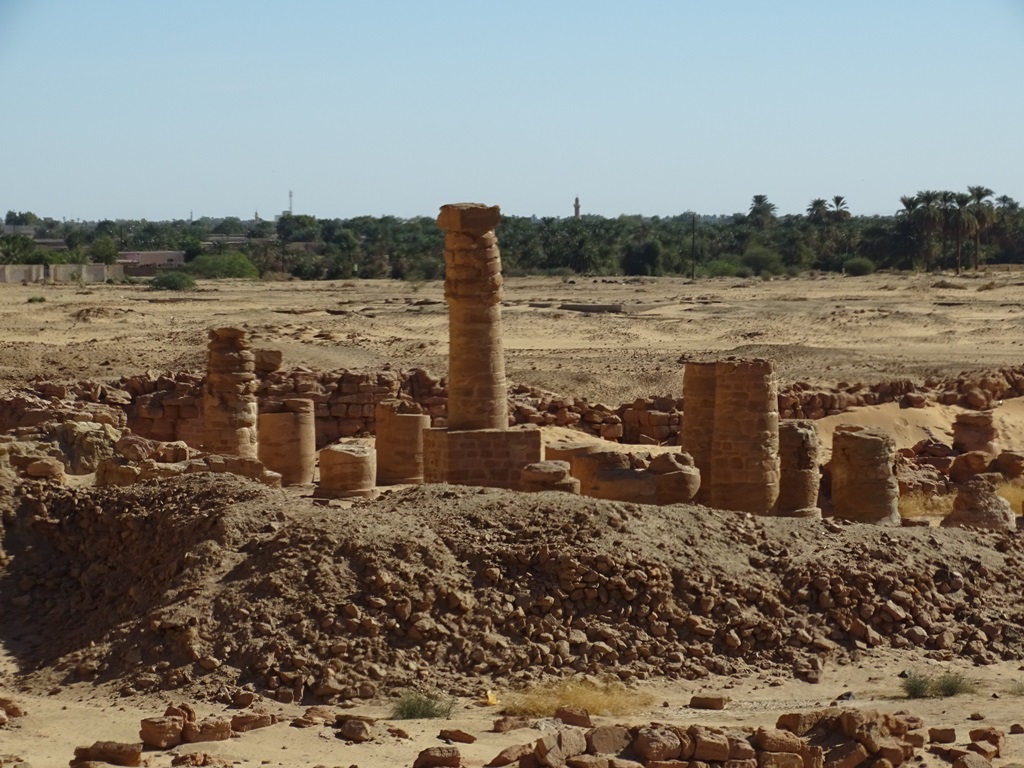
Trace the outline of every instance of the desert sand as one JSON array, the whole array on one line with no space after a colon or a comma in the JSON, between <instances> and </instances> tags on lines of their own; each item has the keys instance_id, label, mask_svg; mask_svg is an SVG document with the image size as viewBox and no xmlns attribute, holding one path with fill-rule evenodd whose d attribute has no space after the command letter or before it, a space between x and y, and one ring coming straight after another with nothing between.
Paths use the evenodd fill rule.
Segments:
<instances>
[{"instance_id":1,"label":"desert sand","mask_svg":"<svg viewBox=\"0 0 1024 768\"><path fill-rule=\"evenodd\" d=\"M682 363L731 355L773 358L782 384L803 380L815 385L956 376L959 372L1020 365L1024 340L1024 273L990 272L978 277L879 274L858 279L835 276L768 281L729 279L518 278L506 281L504 334L509 380L614 406L641 397L681 394ZM249 330L254 344L283 350L286 365L319 369L423 366L443 375L446 367L447 322L441 282L414 284L385 281L252 283L219 280L188 294L151 293L140 286L0 286L0 388L18 388L37 378L54 381L107 380L147 371L202 370L208 328L234 325ZM917 714L929 726L955 726L962 744L976 714L1003 731L1024 720L1021 661L1011 658L975 666L968 658L928 659L922 650L878 647L826 661L818 683L805 682L779 664L741 664L725 673L692 680L651 674L628 684L651 695L650 703L621 716L593 712L598 723L696 723L734 727L772 726L781 713L826 706L846 692L844 704ZM67 765L76 747L98 740L135 741L140 718L160 715L168 704L189 700L201 714L226 711L218 696L231 687L227 668L184 691L137 690L124 684L138 676L120 665L118 674L83 680L67 673L68 648L50 647L50 635L80 637L75 626L11 620L0 604L0 694L20 701L30 713L0 728L0 758L17 755L36 767ZM428 663L410 669L410 677L460 695L452 721L424 720L379 724L375 740L348 745L330 727L290 728L287 721L307 709L305 705L260 702L286 721L227 741L183 746L171 752L145 753L152 766L165 766L179 753L203 751L229 763L295 766L411 766L420 749L436 745L440 727L465 728L479 740L460 747L465 766L482 766L506 746L538 739L542 730L488 732L502 705L481 706L476 699L489 688L504 702L517 685L537 680L482 673L477 681L443 673L433 680ZM275 499L285 531L323 517L321 532L348 529L369 541L391 530L401 512L401 491L373 503L336 503L319 508L295 489ZM843 422L885 427L906 448L932 432L947 440L959 407L935 405L907 410L890 403L828 417L817 424L827 454L833 429ZM841 537L817 538L821 521L788 521L763 533L781 548L791 537L797 558L828 560L842 574L844 549L870 551L878 531L845 526ZM686 536L700 530L700 511L662 514L649 507L635 512L651 560L685 561ZM938 537L937 551L959 562L995 563L995 540L981 535L901 528L904 545L928 563L929 535ZM898 674L908 670L960 672L977 683L976 691L950 699L905 699ZM747 568L748 544L728 532L747 523L715 512L719 541L704 541L698 560L727 573ZM1020 620L1019 540L1010 534L1001 567L1011 568L990 605L993 615L1010 624ZM1003 448L1024 451L1024 402L1010 399L996 408ZM479 511L466 512L466 521L496 505L529 524L540 508L509 491L481 496ZM376 697L357 701L349 712L386 719L392 692L381 687ZM687 705L692 693L727 693L732 702L721 712L692 711ZM439 518L423 530L444 539L444 502L429 496L422 506ZM868 559L880 568L901 565L900 547L880 546ZM996 766L1024 761L1024 736L1012 736ZM222 586L215 578L200 590L209 616ZM409 738L387 734L386 724L401 727ZM923 764L944 765L942 758L924 753ZM667 520L679 530L666 537Z\"/></svg>"}]
</instances>

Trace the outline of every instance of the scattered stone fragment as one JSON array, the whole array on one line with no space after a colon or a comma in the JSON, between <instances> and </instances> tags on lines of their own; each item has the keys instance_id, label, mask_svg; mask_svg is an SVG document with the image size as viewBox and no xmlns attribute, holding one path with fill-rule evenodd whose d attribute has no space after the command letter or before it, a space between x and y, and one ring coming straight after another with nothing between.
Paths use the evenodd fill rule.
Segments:
<instances>
[{"instance_id":1,"label":"scattered stone fragment","mask_svg":"<svg viewBox=\"0 0 1024 768\"><path fill-rule=\"evenodd\" d=\"M689 704L690 708L705 710L724 710L730 700L728 696L718 695L693 695Z\"/></svg>"},{"instance_id":2,"label":"scattered stone fragment","mask_svg":"<svg viewBox=\"0 0 1024 768\"><path fill-rule=\"evenodd\" d=\"M459 729L442 729L437 737L442 740L460 743L472 744L477 740L476 736Z\"/></svg>"},{"instance_id":3,"label":"scattered stone fragment","mask_svg":"<svg viewBox=\"0 0 1024 768\"><path fill-rule=\"evenodd\" d=\"M510 765L518 762L521 757L531 754L534 748L532 744L522 744L508 747L504 749L488 763L486 765L493 768Z\"/></svg>"},{"instance_id":4,"label":"scattered stone fragment","mask_svg":"<svg viewBox=\"0 0 1024 768\"><path fill-rule=\"evenodd\" d=\"M461 764L461 757L458 748L450 746L441 746L439 747L432 747L422 750L417 757L412 768L458 768Z\"/></svg>"},{"instance_id":5,"label":"scattered stone fragment","mask_svg":"<svg viewBox=\"0 0 1024 768\"><path fill-rule=\"evenodd\" d=\"M94 762L107 763L119 766L141 766L143 743L127 743L108 741L97 741L92 746L75 748L75 758L70 765L75 765L79 763Z\"/></svg>"},{"instance_id":6,"label":"scattered stone fragment","mask_svg":"<svg viewBox=\"0 0 1024 768\"><path fill-rule=\"evenodd\" d=\"M592 724L590 714L586 709L578 707L561 707L556 710L554 717L558 720L567 725L585 728L591 728Z\"/></svg>"},{"instance_id":7,"label":"scattered stone fragment","mask_svg":"<svg viewBox=\"0 0 1024 768\"><path fill-rule=\"evenodd\" d=\"M182 743L182 734L184 722L180 717L171 716L146 718L141 720L139 737L146 747L157 749L168 749Z\"/></svg>"},{"instance_id":8,"label":"scattered stone fragment","mask_svg":"<svg viewBox=\"0 0 1024 768\"><path fill-rule=\"evenodd\" d=\"M195 743L211 741L218 741L230 739L232 731L231 719L223 716L211 715L199 721L185 721L182 733L183 741L187 743Z\"/></svg>"}]
</instances>

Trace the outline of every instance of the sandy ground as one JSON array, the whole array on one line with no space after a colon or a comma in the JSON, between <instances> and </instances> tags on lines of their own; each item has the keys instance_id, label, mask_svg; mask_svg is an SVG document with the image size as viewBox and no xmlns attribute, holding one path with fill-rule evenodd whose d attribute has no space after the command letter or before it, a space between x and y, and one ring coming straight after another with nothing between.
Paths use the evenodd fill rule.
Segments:
<instances>
[{"instance_id":1,"label":"sandy ground","mask_svg":"<svg viewBox=\"0 0 1024 768\"><path fill-rule=\"evenodd\" d=\"M731 354L774 358L782 384L799 380L825 385L956 374L963 370L1019 364L1024 350L1024 273L1002 272L976 277L881 275L857 278L835 276L766 281L723 278L692 283L682 279L509 278L503 317L508 376L511 380L617 405L640 396L681 392L680 363L688 359ZM207 328L236 324L250 330L255 344L284 350L286 364L325 368L404 367L423 366L440 373L447 369L447 323L442 284L383 281L261 283L223 281L203 283L199 291L186 294L153 293L140 286L0 285L0 381L13 383L39 376L68 380L114 377L147 369L174 370L203 367ZM585 306L622 308L622 313L577 311Z\"/></svg>"},{"instance_id":2,"label":"sandy ground","mask_svg":"<svg viewBox=\"0 0 1024 768\"><path fill-rule=\"evenodd\" d=\"M885 275L777 280L590 279L521 278L507 281L504 323L508 375L515 381L615 405L643 396L680 393L682 361L731 354L775 358L782 383L801 380L824 385L955 374L960 371L1021 364L1024 344L1024 274L1011 272L964 278ZM317 368L426 367L438 373L446 370L447 320L440 283L411 284L386 281L253 283L223 281L184 295L152 293L139 286L0 286L0 386L17 386L37 377L55 380L106 379L148 370L201 369L208 327L233 325L248 328L256 345L283 349L286 363ZM908 668L927 669L936 663L904 653L884 650L857 664L828 667L822 683L719 678L707 684L645 684L657 703L653 708L600 722L663 722L769 726L785 711L827 704L844 691L854 692L851 704L919 714L929 726L954 725L965 740L972 712L1005 729L1024 718L1023 673L1014 662L985 667L953 666L979 682L978 692L953 699L905 700L900 694L898 673ZM480 737L476 744L461 747L466 766L481 766L505 746L538 738L538 730L488 733L496 709L463 701L452 722L403 721L409 740L385 736L365 745L346 745L329 729L295 729L281 724L225 742L181 748L177 751L205 751L236 764L359 766L363 768L409 765L422 747L436 745L439 727L461 727ZM0 755L20 755L36 767L66 765L75 747L101 739L134 740L140 717L158 715L175 696L120 699L108 690L82 683L50 691L19 690L11 660L0 645L0 693L23 701L30 713L0 731ZM929 429L946 438L958 408L938 406L908 411L889 404L823 420L818 424L827 450L836 424L855 422L890 428L901 446L912 445ZM1012 400L998 409L1003 447L1024 451L1024 403ZM734 700L725 712L694 712L686 707L690 694L706 690L727 692ZM1024 761L1024 736L1011 737L1004 761ZM384 717L388 703L375 701L352 712ZM622 312L580 311L579 305L618 306ZM303 710L270 702L267 708L291 716ZM153 753L152 765L170 765L170 755ZM200 713L217 710L197 703Z\"/></svg>"}]
</instances>

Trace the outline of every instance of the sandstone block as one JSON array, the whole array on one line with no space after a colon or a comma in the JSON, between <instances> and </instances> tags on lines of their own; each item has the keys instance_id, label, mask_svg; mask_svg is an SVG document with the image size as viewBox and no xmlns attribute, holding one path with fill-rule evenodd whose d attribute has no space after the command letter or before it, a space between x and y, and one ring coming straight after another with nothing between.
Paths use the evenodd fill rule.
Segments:
<instances>
[{"instance_id":1,"label":"sandstone block","mask_svg":"<svg viewBox=\"0 0 1024 768\"><path fill-rule=\"evenodd\" d=\"M176 746L182 742L183 719L179 717L154 717L143 719L140 724L140 738L146 747L157 749L167 749Z\"/></svg>"},{"instance_id":2,"label":"sandstone block","mask_svg":"<svg viewBox=\"0 0 1024 768\"><path fill-rule=\"evenodd\" d=\"M804 762L802 757L798 754L786 752L766 752L759 753L757 760L757 764L758 768L804 768Z\"/></svg>"},{"instance_id":3,"label":"sandstone block","mask_svg":"<svg viewBox=\"0 0 1024 768\"><path fill-rule=\"evenodd\" d=\"M617 755L627 748L632 741L628 730L621 726L599 726L590 730L587 734L588 751L592 754Z\"/></svg>"},{"instance_id":4,"label":"sandstone block","mask_svg":"<svg viewBox=\"0 0 1024 768\"><path fill-rule=\"evenodd\" d=\"M726 761L729 757L729 742L725 734L695 725L690 727L687 731L693 742L694 746L693 759L697 761Z\"/></svg>"},{"instance_id":5,"label":"sandstone block","mask_svg":"<svg viewBox=\"0 0 1024 768\"><path fill-rule=\"evenodd\" d=\"M804 742L796 735L786 730L760 728L754 733L753 740L754 746L763 751L775 753L788 753L799 754L804 746Z\"/></svg>"},{"instance_id":6,"label":"sandstone block","mask_svg":"<svg viewBox=\"0 0 1024 768\"><path fill-rule=\"evenodd\" d=\"M453 742L471 744L477 740L475 736L465 731L457 729L442 729L438 736L439 739Z\"/></svg>"},{"instance_id":7,"label":"sandstone block","mask_svg":"<svg viewBox=\"0 0 1024 768\"><path fill-rule=\"evenodd\" d=\"M972 753L968 753L957 758L953 764L953 768L991 768L991 763L986 759L980 755Z\"/></svg>"},{"instance_id":8,"label":"sandstone block","mask_svg":"<svg viewBox=\"0 0 1024 768\"><path fill-rule=\"evenodd\" d=\"M92 746L75 748L73 763L92 761L121 766L141 766L143 743L125 743L109 741L96 741Z\"/></svg>"},{"instance_id":9,"label":"sandstone block","mask_svg":"<svg viewBox=\"0 0 1024 768\"><path fill-rule=\"evenodd\" d=\"M578 707L561 707L556 710L554 717L558 720L567 725L584 728L591 728L592 724L589 712L586 709Z\"/></svg>"},{"instance_id":10,"label":"sandstone block","mask_svg":"<svg viewBox=\"0 0 1024 768\"><path fill-rule=\"evenodd\" d=\"M520 758L533 752L533 744L522 744L508 747L504 749L496 756L491 761L486 764L489 768L499 768L513 764L518 762Z\"/></svg>"},{"instance_id":11,"label":"sandstone block","mask_svg":"<svg viewBox=\"0 0 1024 768\"><path fill-rule=\"evenodd\" d=\"M705 710L724 710L727 704L730 700L728 696L718 695L693 695L689 703L690 708Z\"/></svg>"},{"instance_id":12,"label":"sandstone block","mask_svg":"<svg viewBox=\"0 0 1024 768\"><path fill-rule=\"evenodd\" d=\"M825 768L856 768L866 761L869 756L867 751L864 746L857 742L846 742L835 747L828 752L825 762Z\"/></svg>"},{"instance_id":13,"label":"sandstone block","mask_svg":"<svg viewBox=\"0 0 1024 768\"><path fill-rule=\"evenodd\" d=\"M414 762L413 768L458 768L461 764L461 756L459 750L455 747L444 746L440 747L431 747L421 751Z\"/></svg>"},{"instance_id":14,"label":"sandstone block","mask_svg":"<svg viewBox=\"0 0 1024 768\"><path fill-rule=\"evenodd\" d=\"M250 713L240 713L232 716L231 721L231 730L237 733L245 732L261 728L268 727L276 722L273 715L269 713L255 712Z\"/></svg>"},{"instance_id":15,"label":"sandstone block","mask_svg":"<svg viewBox=\"0 0 1024 768\"><path fill-rule=\"evenodd\" d=\"M211 715L200 721L185 721L182 734L183 740L187 743L194 743L210 741L217 741L230 739L232 731L230 718L221 716Z\"/></svg>"},{"instance_id":16,"label":"sandstone block","mask_svg":"<svg viewBox=\"0 0 1024 768\"><path fill-rule=\"evenodd\" d=\"M679 757L682 749L681 741L676 733L667 728L657 727L652 726L639 729L633 742L633 750L645 761L658 761L671 760ZM726 745L726 758L728 755L728 749Z\"/></svg>"}]
</instances>

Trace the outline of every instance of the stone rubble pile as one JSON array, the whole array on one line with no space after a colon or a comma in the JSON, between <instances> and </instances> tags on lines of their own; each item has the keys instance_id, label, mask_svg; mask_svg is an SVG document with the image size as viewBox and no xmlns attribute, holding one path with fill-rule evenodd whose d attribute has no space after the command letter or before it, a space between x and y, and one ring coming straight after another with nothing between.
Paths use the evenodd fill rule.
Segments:
<instances>
[{"instance_id":1,"label":"stone rubble pile","mask_svg":"<svg viewBox=\"0 0 1024 768\"><path fill-rule=\"evenodd\" d=\"M881 768L895 768L915 759L926 743L922 719L911 715L895 715L869 710L835 707L781 715L774 728L763 727L723 728L693 724L686 726L658 723L630 726L564 727L531 743L506 748L486 765L490 768L516 764L521 768L713 768L854 768L865 764ZM995 729L983 729L974 745L998 755L997 743L1005 743L1005 735ZM437 762L438 748L422 753L417 765L461 766L459 761ZM983 753L964 750L968 755Z\"/></svg>"},{"instance_id":2,"label":"stone rubble pile","mask_svg":"<svg viewBox=\"0 0 1024 768\"><path fill-rule=\"evenodd\" d=\"M824 521L762 518L689 507L651 507L558 494L540 496L439 486L403 489L347 509L311 507L289 521L280 495L239 479L191 475L162 483L98 489L40 488L27 493L6 525L11 558L0 587L11 621L23 623L32 668L43 663L74 680L116 676L128 692L188 687L227 699L245 683L281 702L333 702L374 696L418 682L425 673L469 694L487 677L512 685L552 675L610 673L625 681L652 678L695 679L758 669L820 681L826 659L845 663L875 647L915 648L938 661L964 657L980 664L1024 657L1023 571L1015 533L863 526ZM57 637L40 629L65 626Z\"/></svg>"}]
</instances>

